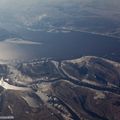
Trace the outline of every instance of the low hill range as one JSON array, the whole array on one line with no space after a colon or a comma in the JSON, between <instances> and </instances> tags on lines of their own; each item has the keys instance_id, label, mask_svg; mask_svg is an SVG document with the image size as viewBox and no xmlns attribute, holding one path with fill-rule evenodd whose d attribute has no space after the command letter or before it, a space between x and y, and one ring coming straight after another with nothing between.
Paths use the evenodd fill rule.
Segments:
<instances>
[{"instance_id":1,"label":"low hill range","mask_svg":"<svg viewBox=\"0 0 120 120\"><path fill-rule=\"evenodd\" d=\"M0 116L14 116L15 120L75 120L119 120L120 116L120 63L109 60L103 58L92 56L87 56L72 60L57 61L50 59L32 60L34 61L16 63L12 64L8 63L4 63L0 64L0 78L1 76L0 85Z\"/></svg>"}]
</instances>

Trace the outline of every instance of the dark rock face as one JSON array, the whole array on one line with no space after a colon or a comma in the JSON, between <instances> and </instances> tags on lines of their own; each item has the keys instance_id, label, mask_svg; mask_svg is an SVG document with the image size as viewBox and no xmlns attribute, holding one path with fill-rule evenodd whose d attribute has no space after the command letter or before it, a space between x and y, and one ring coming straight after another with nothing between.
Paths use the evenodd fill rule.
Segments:
<instances>
[{"instance_id":1,"label":"dark rock face","mask_svg":"<svg viewBox=\"0 0 120 120\"><path fill-rule=\"evenodd\" d=\"M0 82L0 115L10 115L14 116L15 120L28 120L26 119L33 120L119 120L120 116L120 64L112 61L101 58L88 56L89 57L83 57L79 59L73 60L68 60L59 62L51 60L35 60L37 61L19 63L13 66L9 64L0 64L0 74L2 78Z\"/></svg>"}]
</instances>

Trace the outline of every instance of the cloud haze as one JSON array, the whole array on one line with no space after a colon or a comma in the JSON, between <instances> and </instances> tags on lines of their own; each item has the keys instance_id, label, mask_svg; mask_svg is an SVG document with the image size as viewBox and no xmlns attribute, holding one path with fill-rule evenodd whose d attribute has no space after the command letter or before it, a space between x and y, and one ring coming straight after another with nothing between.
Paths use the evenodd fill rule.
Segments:
<instances>
[{"instance_id":1,"label":"cloud haze","mask_svg":"<svg viewBox=\"0 0 120 120\"><path fill-rule=\"evenodd\" d=\"M65 27L69 25L70 26L78 26L87 25L87 23L94 21L97 19L104 20L102 19L109 20L107 19L111 20L111 23L119 22L120 16L120 1L118 0L99 0L101 1L95 0L19 0L21 1L15 0L0 0L0 28L4 28L8 30L12 30L16 31L16 29L26 28L29 27L29 29L36 29L36 27L40 27L37 29L44 28L51 26L60 27L66 26ZM90 23L91 25L95 23ZM91 19L88 21L86 20Z\"/></svg>"}]
</instances>

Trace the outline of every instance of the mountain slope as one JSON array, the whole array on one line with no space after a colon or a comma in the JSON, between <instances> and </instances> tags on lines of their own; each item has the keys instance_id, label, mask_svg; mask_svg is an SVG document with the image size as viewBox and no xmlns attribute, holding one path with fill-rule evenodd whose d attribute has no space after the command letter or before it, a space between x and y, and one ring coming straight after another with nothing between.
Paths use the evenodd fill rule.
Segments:
<instances>
[{"instance_id":1,"label":"mountain slope","mask_svg":"<svg viewBox=\"0 0 120 120\"><path fill-rule=\"evenodd\" d=\"M120 114L120 64L109 60L97 57L91 56L87 56L79 59L71 60L60 61L56 61L48 59L34 60L32 61L13 64L1 64L0 69L1 77L0 86L1 86L0 93L1 91L0 100L0 115L10 115L14 116L15 120L24 120L28 119L33 120L76 120L119 120Z\"/></svg>"}]
</instances>

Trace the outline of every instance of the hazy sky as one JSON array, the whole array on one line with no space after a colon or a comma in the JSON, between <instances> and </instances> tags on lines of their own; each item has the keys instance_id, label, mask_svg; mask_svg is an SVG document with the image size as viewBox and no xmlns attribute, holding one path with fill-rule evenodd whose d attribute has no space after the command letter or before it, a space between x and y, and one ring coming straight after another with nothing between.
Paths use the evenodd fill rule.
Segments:
<instances>
[{"instance_id":1,"label":"hazy sky","mask_svg":"<svg viewBox=\"0 0 120 120\"><path fill-rule=\"evenodd\" d=\"M1 8L4 9L8 8L12 9L16 9L16 10L20 9L24 9L26 7L30 7L31 5L33 6L37 4L46 4L53 5L59 3L59 5L61 5L66 2L69 4L72 3L86 4L90 5L89 4L97 7L101 6L105 6L106 8L113 7L110 9L114 8L118 8L120 4L120 0L0 0L0 10Z\"/></svg>"},{"instance_id":2,"label":"hazy sky","mask_svg":"<svg viewBox=\"0 0 120 120\"><path fill-rule=\"evenodd\" d=\"M75 19L75 17L80 19L80 17L86 17L87 20L87 17L95 17L90 15L92 15L101 16L119 20L120 19L118 19L120 15L118 15L120 12L120 0L0 0L0 27L4 27L9 28L7 27L13 26L13 24L18 22L19 24L30 25L33 23L38 22L43 18L44 18L47 16L49 18L54 18L55 21L57 17L59 21L64 20L68 18L69 20L71 19ZM82 10L82 15L81 13ZM87 14L88 16L85 15Z\"/></svg>"}]
</instances>

